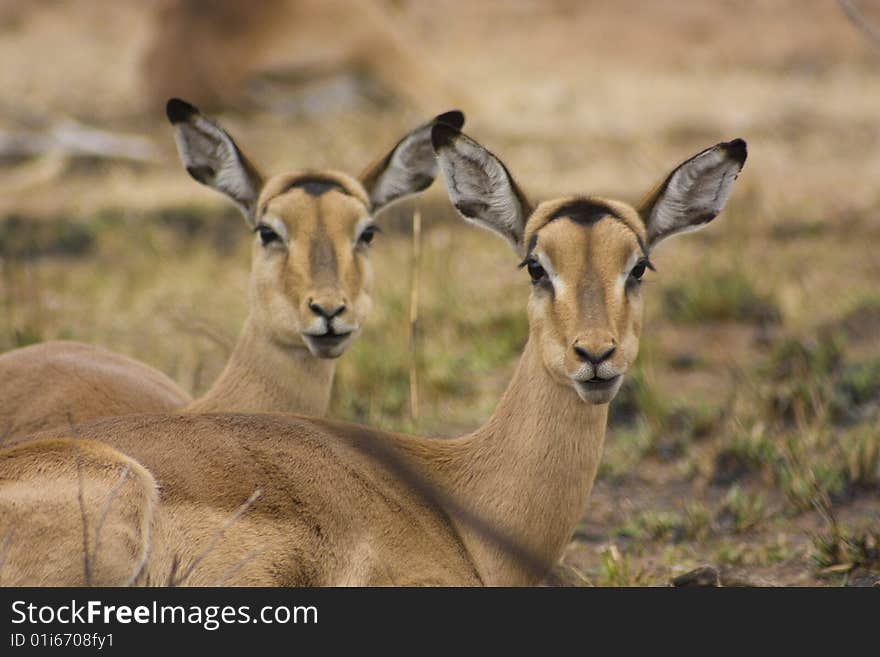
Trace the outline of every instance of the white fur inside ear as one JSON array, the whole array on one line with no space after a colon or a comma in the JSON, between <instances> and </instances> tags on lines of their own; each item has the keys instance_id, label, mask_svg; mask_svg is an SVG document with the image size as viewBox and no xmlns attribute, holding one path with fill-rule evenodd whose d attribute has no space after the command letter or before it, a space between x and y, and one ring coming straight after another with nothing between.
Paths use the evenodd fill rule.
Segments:
<instances>
[{"instance_id":1,"label":"white fur inside ear","mask_svg":"<svg viewBox=\"0 0 880 657\"><path fill-rule=\"evenodd\" d=\"M459 135L450 146L440 149L438 156L451 201L465 219L479 226L495 231L517 248L521 240L525 219L522 206L504 167L494 155L463 135Z\"/></svg>"},{"instance_id":2,"label":"white fur inside ear","mask_svg":"<svg viewBox=\"0 0 880 657\"><path fill-rule=\"evenodd\" d=\"M681 165L672 173L663 192L654 205L648 221L648 243L652 244L673 234L696 229L712 220L720 213L729 197L734 182L742 166L741 162L731 158L723 146L717 146L706 150Z\"/></svg>"},{"instance_id":3,"label":"white fur inside ear","mask_svg":"<svg viewBox=\"0 0 880 657\"><path fill-rule=\"evenodd\" d=\"M180 157L188 172L200 182L228 196L249 216L257 197L258 191L241 160L237 147L227 133L210 121L199 115L193 115L188 121L175 125L175 139Z\"/></svg>"}]
</instances>

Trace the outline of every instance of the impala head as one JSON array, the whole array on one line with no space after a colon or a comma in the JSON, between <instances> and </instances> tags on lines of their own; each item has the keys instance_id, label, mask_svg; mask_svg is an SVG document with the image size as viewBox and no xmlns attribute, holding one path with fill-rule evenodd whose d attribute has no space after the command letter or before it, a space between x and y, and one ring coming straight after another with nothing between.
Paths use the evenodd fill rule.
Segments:
<instances>
[{"instance_id":1,"label":"impala head","mask_svg":"<svg viewBox=\"0 0 880 657\"><path fill-rule=\"evenodd\" d=\"M667 237L703 226L720 214L746 158L746 143L739 139L708 148L677 166L636 208L625 203L588 196L573 196L544 202L533 208L497 156L451 126L435 125L432 138L452 203L466 220L495 231L509 241L519 255L533 285L529 303L530 340L538 346L545 368L556 381L575 390L583 401L594 404L608 404L619 390L623 377L637 356L642 323L642 294L640 282L647 269L653 269L649 256L658 243Z\"/></svg>"},{"instance_id":2,"label":"impala head","mask_svg":"<svg viewBox=\"0 0 880 657\"><path fill-rule=\"evenodd\" d=\"M431 126L442 121L459 129L465 120L460 111L449 112L409 133L388 153L356 178L337 171L298 171L280 174L265 180L223 129L200 114L195 107L179 99L170 99L165 110L174 128L178 151L188 173L199 182L226 195L239 208L254 236L250 292L251 316L279 345L296 346L304 344L315 357L334 358L342 354L370 311L371 270L368 259L369 247L378 229L374 219L377 213L395 201L429 187L437 174L437 165L431 145Z\"/></svg>"}]
</instances>

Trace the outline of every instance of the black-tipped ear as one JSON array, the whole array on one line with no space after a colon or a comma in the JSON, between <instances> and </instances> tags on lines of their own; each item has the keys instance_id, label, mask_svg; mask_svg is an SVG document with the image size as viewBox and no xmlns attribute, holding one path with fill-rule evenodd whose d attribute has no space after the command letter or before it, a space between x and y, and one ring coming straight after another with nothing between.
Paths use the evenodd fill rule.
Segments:
<instances>
[{"instance_id":1,"label":"black-tipped ear","mask_svg":"<svg viewBox=\"0 0 880 657\"><path fill-rule=\"evenodd\" d=\"M420 126L407 135L386 155L372 164L359 178L369 196L373 213L378 212L392 203L405 197L419 192L430 186L436 177L438 171L437 164L431 144L431 128L436 125L447 124L461 127L465 120L464 114L456 109L439 115L429 122Z\"/></svg>"},{"instance_id":2,"label":"black-tipped ear","mask_svg":"<svg viewBox=\"0 0 880 657\"><path fill-rule=\"evenodd\" d=\"M172 98L167 101L166 108L166 115L168 119L173 125L187 121L190 117L199 113L199 110L194 106L178 98Z\"/></svg>"},{"instance_id":3,"label":"black-tipped ear","mask_svg":"<svg viewBox=\"0 0 880 657\"><path fill-rule=\"evenodd\" d=\"M737 138L731 141L721 144L731 158L739 163L741 168L743 166L747 158L747 142L741 138Z\"/></svg>"},{"instance_id":4,"label":"black-tipped ear","mask_svg":"<svg viewBox=\"0 0 880 657\"><path fill-rule=\"evenodd\" d=\"M688 159L673 170L639 205L639 210L647 229L648 247L652 248L662 240L674 234L698 229L711 221L721 212L729 197L734 183L747 158L747 144L742 138L717 144Z\"/></svg>"},{"instance_id":5,"label":"black-tipped ear","mask_svg":"<svg viewBox=\"0 0 880 657\"><path fill-rule=\"evenodd\" d=\"M518 251L522 245L522 239L526 221L532 212L531 205L502 162L492 153L451 125L438 122L432 129L431 140L442 170L450 200L462 217L468 221L497 233L503 237Z\"/></svg>"},{"instance_id":6,"label":"black-tipped ear","mask_svg":"<svg viewBox=\"0 0 880 657\"><path fill-rule=\"evenodd\" d=\"M465 120L465 115L460 110L451 110L435 117L433 124L445 124L454 127L459 130L464 126Z\"/></svg>"},{"instance_id":7,"label":"black-tipped ear","mask_svg":"<svg viewBox=\"0 0 880 657\"><path fill-rule=\"evenodd\" d=\"M442 122L434 125L432 129L431 138L433 148L437 153L441 149L450 146L455 138L461 134L459 128L448 123Z\"/></svg>"},{"instance_id":8,"label":"black-tipped ear","mask_svg":"<svg viewBox=\"0 0 880 657\"><path fill-rule=\"evenodd\" d=\"M175 129L175 139L180 157L189 175L199 182L227 196L239 207L249 224L254 225L254 215L257 198L262 185L262 178L258 171L242 153L229 135L215 123L201 115L196 107L178 98L171 98L166 105L166 114Z\"/></svg>"}]
</instances>

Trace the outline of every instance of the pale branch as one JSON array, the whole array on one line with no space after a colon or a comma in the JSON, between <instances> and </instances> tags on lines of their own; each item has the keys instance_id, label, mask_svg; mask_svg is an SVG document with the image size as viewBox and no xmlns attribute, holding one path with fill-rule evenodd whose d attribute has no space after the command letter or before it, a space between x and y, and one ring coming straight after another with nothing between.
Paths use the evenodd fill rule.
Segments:
<instances>
[{"instance_id":1,"label":"pale branch","mask_svg":"<svg viewBox=\"0 0 880 657\"><path fill-rule=\"evenodd\" d=\"M151 163L159 160L159 153L152 141L142 136L116 133L85 126L68 118L45 131L0 131L0 158L25 158L38 156L50 153L62 153L70 157L85 157L126 161L138 163Z\"/></svg>"},{"instance_id":2,"label":"pale branch","mask_svg":"<svg viewBox=\"0 0 880 657\"><path fill-rule=\"evenodd\" d=\"M263 552L264 550L260 548L255 548L248 553L245 557L226 571L221 576L214 585L219 587L222 586L226 586L228 581L246 565Z\"/></svg>"},{"instance_id":3,"label":"pale branch","mask_svg":"<svg viewBox=\"0 0 880 657\"><path fill-rule=\"evenodd\" d=\"M410 308L409 317L410 366L409 371L410 399L410 415L413 422L417 424L419 417L419 404L417 375L418 371L417 359L418 355L417 332L419 297L420 248L421 234L421 211L417 208L413 215L413 222L411 268Z\"/></svg>"},{"instance_id":4,"label":"pale branch","mask_svg":"<svg viewBox=\"0 0 880 657\"><path fill-rule=\"evenodd\" d=\"M880 29L870 24L870 23L852 0L838 0L838 3L850 22L864 35L866 36L875 48L880 49Z\"/></svg>"},{"instance_id":5,"label":"pale branch","mask_svg":"<svg viewBox=\"0 0 880 657\"><path fill-rule=\"evenodd\" d=\"M2 573L14 533L15 526L14 524L9 526L8 530L5 534L2 541L0 541L0 584L2 584Z\"/></svg>"},{"instance_id":6,"label":"pale branch","mask_svg":"<svg viewBox=\"0 0 880 657\"><path fill-rule=\"evenodd\" d=\"M240 518L256 501L262 494L262 490L258 488L252 494L224 523L213 535L204 550L200 553L190 562L189 566L182 574L179 580L173 580L169 582L169 586L176 586L184 583L195 570L199 564L216 546L225 534L226 530Z\"/></svg>"},{"instance_id":7,"label":"pale branch","mask_svg":"<svg viewBox=\"0 0 880 657\"><path fill-rule=\"evenodd\" d=\"M96 562L99 550L100 542L100 535L107 517L108 516L113 502L128 478L130 472L130 468L127 464L122 470L117 482L108 494L106 501L100 515L94 531L93 555Z\"/></svg>"},{"instance_id":8,"label":"pale branch","mask_svg":"<svg viewBox=\"0 0 880 657\"><path fill-rule=\"evenodd\" d=\"M83 573L85 586L91 586L91 564L89 552L88 521L85 500L84 483L82 471L82 452L75 440L72 444L74 448L76 455L77 495L82 525L83 555ZM71 412L69 407L66 412L68 422L71 432L75 438L79 439L79 433Z\"/></svg>"}]
</instances>

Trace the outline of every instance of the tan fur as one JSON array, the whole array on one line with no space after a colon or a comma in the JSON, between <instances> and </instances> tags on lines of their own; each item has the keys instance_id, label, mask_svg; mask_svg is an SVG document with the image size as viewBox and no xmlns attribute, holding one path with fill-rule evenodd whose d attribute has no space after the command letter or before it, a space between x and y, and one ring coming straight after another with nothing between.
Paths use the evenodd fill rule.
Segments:
<instances>
[{"instance_id":1,"label":"tan fur","mask_svg":"<svg viewBox=\"0 0 880 657\"><path fill-rule=\"evenodd\" d=\"M26 446L3 450L0 456L0 583L6 586L49 585L60 580L79 586L109 586L126 584L139 579L150 549L150 532L158 495L155 480L141 465L104 444L87 440L44 440ZM35 549L36 544L50 546L47 550ZM41 573L35 578L29 573Z\"/></svg>"},{"instance_id":2,"label":"tan fur","mask_svg":"<svg viewBox=\"0 0 880 657\"><path fill-rule=\"evenodd\" d=\"M568 354L578 339L601 333L616 342L620 353L607 361L622 375L635 358L641 327L641 301L637 292L620 290L618 284L634 257L644 253L637 239L647 232L641 219L651 208L634 209L621 203L606 202L620 218L606 214L588 225L564 217L549 219L564 200L541 204L521 227L503 225L531 255L543 254L553 266L557 280L554 294L536 284L528 305L530 336L509 386L488 422L471 434L445 441L378 431L337 422L282 415L145 416L108 419L82 428L81 433L144 465L160 484L161 493L143 583L164 583L175 562L197 564L184 584L295 585L526 585L535 584L559 558L584 510L601 455L610 396L584 395L578 388L576 367ZM9 565L18 581L69 583L36 565L26 573L13 561ZM263 494L235 523L226 522L257 489ZM480 163L471 150L459 182ZM204 556L219 528L227 526L221 540ZM479 214L490 205L469 204Z\"/></svg>"},{"instance_id":3,"label":"tan fur","mask_svg":"<svg viewBox=\"0 0 880 657\"><path fill-rule=\"evenodd\" d=\"M226 368L207 392L195 401L162 373L146 365L103 349L73 342L48 342L0 355L0 442L50 427L65 427L103 417L139 412L286 411L322 416L328 408L335 366L333 359L343 353L370 313L372 276L366 244L357 242L357 231L383 206L419 189L407 189L408 179L397 186L394 198L384 198L379 205L371 201L371 192L388 173L397 147L365 170L359 180L339 171L290 171L264 181L254 166L237 149L239 172L259 194L245 214L252 225L265 224L282 232L285 239L265 246L257 233L253 238L252 261L249 289L249 314ZM330 321L338 332L351 332L347 339L330 347L307 345L303 334L322 321L310 307L311 302L328 308L344 304L345 309ZM340 186L315 196L295 184L299 181L315 179L330 181ZM420 144L430 152L429 132L424 125L403 139L423 133ZM434 178L413 167L423 184ZM194 122L207 122L192 108Z\"/></svg>"},{"instance_id":4,"label":"tan fur","mask_svg":"<svg viewBox=\"0 0 880 657\"><path fill-rule=\"evenodd\" d=\"M435 63L436 57L423 41L419 24L408 17L404 8L376 0L212 0L208 4L195 0L158 0L150 3L148 40L141 55L141 86L146 107L151 110L170 96L187 94L205 108L240 107L251 99L247 83L266 75L283 80L282 94L325 77L348 73L368 76L414 107L428 110L436 106L473 100Z\"/></svg>"},{"instance_id":5,"label":"tan fur","mask_svg":"<svg viewBox=\"0 0 880 657\"><path fill-rule=\"evenodd\" d=\"M537 250L549 256L559 277L564 281L574 281L556 290L554 295L534 294L530 303L530 311L536 315L532 336L540 341L546 365L553 377L564 383L570 381L582 364L571 347L576 342L595 354L615 346L615 352L603 366L616 373L623 374L633 363L638 351L642 311L641 289L637 286L625 291L621 279L628 260L640 251L638 238L644 239L645 228L637 212L626 204L599 198L589 199L607 205L616 211L621 219L603 218L589 229L572 235L570 220L563 218L546 223L546 217L574 198L542 203L525 226L524 241L528 242L532 235L539 234Z\"/></svg>"},{"instance_id":6,"label":"tan fur","mask_svg":"<svg viewBox=\"0 0 880 657\"><path fill-rule=\"evenodd\" d=\"M170 412L184 408L196 412L222 411L298 411L312 415L323 415L329 403L335 361L311 355L298 333L311 314L306 303L311 296L336 294L350 301L344 316L356 331L370 310L369 288L371 276L366 249L352 250L353 230L358 218L369 213L363 202L334 191L316 199L297 188L274 198L269 204L270 211L284 223L292 239L288 253L263 248L255 236L249 298L250 312L225 370L207 392L195 401L158 370L106 350L74 342L50 342L0 355L0 420L5 426L0 435L9 438L43 428L66 425L70 416L75 422L135 412ZM310 245L316 241L332 247L341 270L339 277L310 266Z\"/></svg>"},{"instance_id":7,"label":"tan fur","mask_svg":"<svg viewBox=\"0 0 880 657\"><path fill-rule=\"evenodd\" d=\"M168 377L157 370L124 356L99 347L69 341L51 341L22 348L0 355L0 445L5 440L54 427L83 423L98 417L140 412L167 412L184 406L191 398Z\"/></svg>"},{"instance_id":8,"label":"tan fur","mask_svg":"<svg viewBox=\"0 0 880 657\"><path fill-rule=\"evenodd\" d=\"M270 216L282 221L290 243L266 248L255 237L249 291L251 311L237 345L223 373L207 393L186 408L193 412L242 411L296 411L311 415L323 415L328 405L335 364L330 358L315 358L307 349L301 334L315 318L308 302L319 299L324 305L346 304L346 309L335 321L342 321L353 333L360 329L370 310L371 302L369 294L372 278L366 247L353 247L355 227L359 220L369 214L365 191L355 180L344 174L324 171L320 174L355 190L355 196L332 190L316 198L299 189L277 193L298 178L314 175L310 172L283 174L267 181L258 203L261 218ZM333 267L314 260L316 247L321 247L336 260Z\"/></svg>"}]
</instances>

